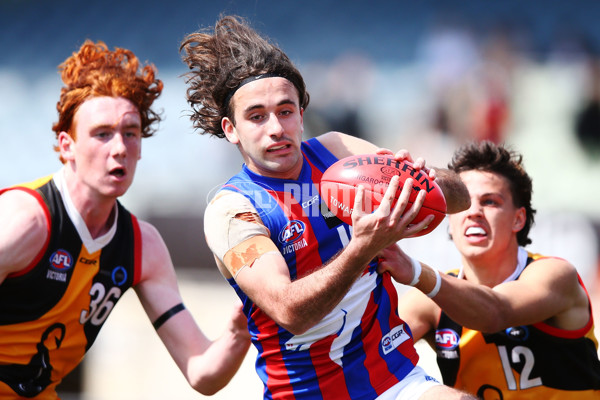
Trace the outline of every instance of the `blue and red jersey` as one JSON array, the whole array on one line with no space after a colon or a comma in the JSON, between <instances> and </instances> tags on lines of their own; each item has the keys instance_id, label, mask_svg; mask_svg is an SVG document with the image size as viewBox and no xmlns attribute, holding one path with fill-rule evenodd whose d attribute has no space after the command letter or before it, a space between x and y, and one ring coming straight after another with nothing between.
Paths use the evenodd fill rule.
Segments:
<instances>
[{"instance_id":1,"label":"blue and red jersey","mask_svg":"<svg viewBox=\"0 0 600 400\"><path fill-rule=\"evenodd\" d=\"M258 351L256 369L265 386L264 399L361 399L374 399L406 376L417 365L418 358L409 328L397 315L397 294L389 274L376 274L377 263L374 259L339 304L315 326L303 334L294 335L277 324L250 300L232 279L228 280L243 301L253 342ZM229 180L222 190L238 191L251 201L287 263L292 281L305 275L326 263L349 242L352 228L334 216L327 208L319 193L319 182L324 171L337 160L316 138L302 143L304 161L302 170L297 181L266 177L253 173L244 165L242 171Z\"/></svg>"}]
</instances>

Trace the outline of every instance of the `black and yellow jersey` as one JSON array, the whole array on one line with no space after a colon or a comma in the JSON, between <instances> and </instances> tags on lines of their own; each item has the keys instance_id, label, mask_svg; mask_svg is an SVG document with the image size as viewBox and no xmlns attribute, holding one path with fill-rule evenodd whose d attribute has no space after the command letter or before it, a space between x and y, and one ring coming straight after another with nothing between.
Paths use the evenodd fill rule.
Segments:
<instances>
[{"instance_id":1,"label":"black and yellow jersey","mask_svg":"<svg viewBox=\"0 0 600 400\"><path fill-rule=\"evenodd\" d=\"M136 218L117 201L114 224L100 246L86 246L77 227L84 223L78 213L69 215L68 207L57 185L57 180L50 176L31 183L2 190L0 194L8 190L22 190L34 196L45 211L49 232L48 239L41 251L29 267L18 273L10 275L0 284L0 399L28 398L57 399L56 385L80 363L85 353L90 347L114 306L126 290L138 282L141 271L141 242L140 231ZM71 219L74 214L81 220L75 222Z\"/></svg>"},{"instance_id":2,"label":"black and yellow jersey","mask_svg":"<svg viewBox=\"0 0 600 400\"><path fill-rule=\"evenodd\" d=\"M511 327L499 332L491 333L483 333L460 326L442 312L435 335L437 360L445 384L476 394L480 399L548 399L600 399L600 362L598 358L598 344L593 332L594 326L592 316L586 326L579 330L567 331L553 327L542 322L531 325ZM528 253L520 249L525 255L523 268L542 256ZM455 270L451 275L457 275Z\"/></svg>"}]
</instances>

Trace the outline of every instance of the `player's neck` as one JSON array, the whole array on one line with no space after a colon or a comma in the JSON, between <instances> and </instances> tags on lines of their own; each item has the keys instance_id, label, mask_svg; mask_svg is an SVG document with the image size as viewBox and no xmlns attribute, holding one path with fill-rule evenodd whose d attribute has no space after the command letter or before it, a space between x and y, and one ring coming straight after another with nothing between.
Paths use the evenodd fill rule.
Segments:
<instances>
[{"instance_id":1,"label":"player's neck","mask_svg":"<svg viewBox=\"0 0 600 400\"><path fill-rule=\"evenodd\" d=\"M101 196L75 180L66 178L67 189L73 205L77 210L84 222L92 238L96 238L106 233L112 225L114 216L114 211L116 199L111 197Z\"/></svg>"},{"instance_id":2,"label":"player's neck","mask_svg":"<svg viewBox=\"0 0 600 400\"><path fill-rule=\"evenodd\" d=\"M493 287L505 281L514 272L517 267L518 259L518 246L511 246L500 253L492 254L488 253L475 257L463 258L464 272L465 278L472 282L484 285L489 287Z\"/></svg>"},{"instance_id":3,"label":"player's neck","mask_svg":"<svg viewBox=\"0 0 600 400\"><path fill-rule=\"evenodd\" d=\"M84 215L80 209L80 213L89 231L92 238L95 239L103 235L109 231L114 221L115 209L114 202L107 212L103 211L101 212L97 212L94 210L86 210Z\"/></svg>"}]
</instances>

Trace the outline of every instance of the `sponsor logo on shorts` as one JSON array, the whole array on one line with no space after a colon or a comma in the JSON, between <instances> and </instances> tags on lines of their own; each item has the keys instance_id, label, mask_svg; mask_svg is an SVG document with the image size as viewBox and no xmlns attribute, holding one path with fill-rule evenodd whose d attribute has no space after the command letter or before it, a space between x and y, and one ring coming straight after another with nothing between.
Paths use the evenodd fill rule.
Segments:
<instances>
[{"instance_id":1,"label":"sponsor logo on shorts","mask_svg":"<svg viewBox=\"0 0 600 400\"><path fill-rule=\"evenodd\" d=\"M384 354L388 354L395 349L401 344L410 338L408 334L404 329L404 325L402 324L395 327L388 333L382 338L381 342L382 350Z\"/></svg>"}]
</instances>

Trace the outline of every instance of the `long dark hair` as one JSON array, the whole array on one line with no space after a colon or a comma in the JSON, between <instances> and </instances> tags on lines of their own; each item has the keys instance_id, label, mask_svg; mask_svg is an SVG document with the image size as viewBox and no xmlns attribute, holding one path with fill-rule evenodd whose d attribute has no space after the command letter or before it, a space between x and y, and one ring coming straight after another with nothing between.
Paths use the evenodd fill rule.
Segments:
<instances>
[{"instance_id":1,"label":"long dark hair","mask_svg":"<svg viewBox=\"0 0 600 400\"><path fill-rule=\"evenodd\" d=\"M237 16L226 16L218 20L212 32L204 30L188 34L181 44L182 59L191 70L185 74L186 82L189 86L186 92L186 98L192 109L191 119L194 127L202 132L221 138L225 136L221 128L221 120L226 116L234 122L231 95L245 79L264 74L270 74L286 78L296 87L299 97L299 106L306 109L310 100L302 75L282 50L247 25L245 20Z\"/></svg>"}]
</instances>

